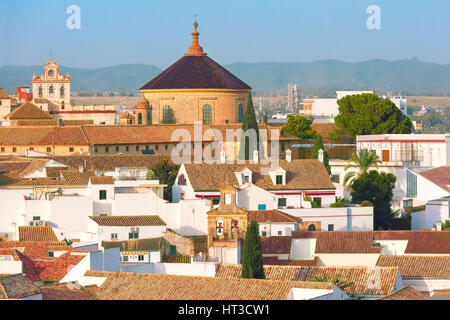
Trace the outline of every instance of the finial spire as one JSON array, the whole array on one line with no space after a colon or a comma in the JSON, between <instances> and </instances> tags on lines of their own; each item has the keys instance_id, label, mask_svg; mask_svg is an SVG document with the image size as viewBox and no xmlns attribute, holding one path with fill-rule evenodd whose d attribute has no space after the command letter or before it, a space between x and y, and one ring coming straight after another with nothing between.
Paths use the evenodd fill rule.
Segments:
<instances>
[{"instance_id":1,"label":"finial spire","mask_svg":"<svg viewBox=\"0 0 450 320\"><path fill-rule=\"evenodd\" d=\"M196 18L198 14L194 14L195 19L193 24L194 30L192 33L193 40L192 45L188 48L188 52L185 53L186 56L200 56L207 55L205 54L207 53L203 52L203 48L199 45L198 40L199 32L197 31L198 23Z\"/></svg>"}]
</instances>

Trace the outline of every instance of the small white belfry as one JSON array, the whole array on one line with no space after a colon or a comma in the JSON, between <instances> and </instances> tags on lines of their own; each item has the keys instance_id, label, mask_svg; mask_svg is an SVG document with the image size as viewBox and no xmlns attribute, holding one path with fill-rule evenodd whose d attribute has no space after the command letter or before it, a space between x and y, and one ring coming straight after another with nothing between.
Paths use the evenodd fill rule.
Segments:
<instances>
[{"instance_id":1,"label":"small white belfry","mask_svg":"<svg viewBox=\"0 0 450 320\"><path fill-rule=\"evenodd\" d=\"M285 153L286 153L286 161L290 163L292 159L292 151L289 149L287 149Z\"/></svg>"},{"instance_id":2,"label":"small white belfry","mask_svg":"<svg viewBox=\"0 0 450 320\"><path fill-rule=\"evenodd\" d=\"M323 163L324 161L324 150L322 149L321 148L318 152L318 160Z\"/></svg>"}]
</instances>

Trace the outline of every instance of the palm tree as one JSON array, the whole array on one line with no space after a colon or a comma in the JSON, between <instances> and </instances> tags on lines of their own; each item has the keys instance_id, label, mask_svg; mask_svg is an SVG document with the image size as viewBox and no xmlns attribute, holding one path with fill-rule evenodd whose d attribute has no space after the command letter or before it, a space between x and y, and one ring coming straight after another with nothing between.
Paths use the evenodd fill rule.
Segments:
<instances>
[{"instance_id":1,"label":"palm tree","mask_svg":"<svg viewBox=\"0 0 450 320\"><path fill-rule=\"evenodd\" d=\"M350 186L354 180L367 172L372 166L377 168L379 163L381 163L380 159L374 150L361 149L356 153L351 156L349 163L345 168L346 172L350 168L357 168L358 170L357 172L353 171L347 172L344 178L344 186L350 182Z\"/></svg>"},{"instance_id":2,"label":"palm tree","mask_svg":"<svg viewBox=\"0 0 450 320\"><path fill-rule=\"evenodd\" d=\"M341 276L342 275L337 275L333 278L330 281L325 274L321 276L315 276L309 281L318 282L331 282L341 289L342 290L353 285L354 284L353 282L349 282L344 280L340 280Z\"/></svg>"}]
</instances>

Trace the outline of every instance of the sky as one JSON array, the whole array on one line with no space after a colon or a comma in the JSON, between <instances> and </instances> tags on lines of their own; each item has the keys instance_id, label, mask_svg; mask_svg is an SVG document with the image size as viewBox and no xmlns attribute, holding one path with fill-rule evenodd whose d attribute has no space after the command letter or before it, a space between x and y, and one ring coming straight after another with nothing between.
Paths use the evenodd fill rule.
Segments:
<instances>
[{"instance_id":1,"label":"sky","mask_svg":"<svg viewBox=\"0 0 450 320\"><path fill-rule=\"evenodd\" d=\"M196 13L199 26L200 44L210 57L223 65L238 62L307 62L330 59L354 62L375 59L396 60L416 58L423 61L444 64L450 64L450 1L446 0L238 0L63 0L0 0L0 65L40 65L52 55L62 65L71 67L96 68L121 64L142 63L165 68L180 58L191 44L192 24ZM367 26L367 21L373 14L365 12L370 5L376 5L380 10L380 28L370 30ZM67 21L74 23L72 12L66 13L71 4L80 8L80 28L71 29L67 28Z\"/></svg>"}]
</instances>

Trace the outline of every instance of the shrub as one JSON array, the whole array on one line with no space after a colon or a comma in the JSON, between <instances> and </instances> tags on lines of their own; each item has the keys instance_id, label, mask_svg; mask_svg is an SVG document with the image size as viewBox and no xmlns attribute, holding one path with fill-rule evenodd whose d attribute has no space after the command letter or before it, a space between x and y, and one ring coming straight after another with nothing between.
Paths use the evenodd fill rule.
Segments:
<instances>
[{"instance_id":1,"label":"shrub","mask_svg":"<svg viewBox=\"0 0 450 320\"><path fill-rule=\"evenodd\" d=\"M374 205L370 202L371 201L365 200L361 202L361 206L372 206Z\"/></svg>"},{"instance_id":2,"label":"shrub","mask_svg":"<svg viewBox=\"0 0 450 320\"><path fill-rule=\"evenodd\" d=\"M330 207L345 207L346 205L344 201L342 200L340 200L334 203L330 204Z\"/></svg>"}]
</instances>

